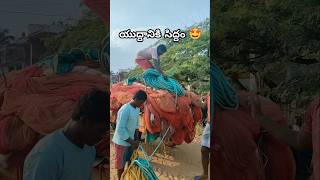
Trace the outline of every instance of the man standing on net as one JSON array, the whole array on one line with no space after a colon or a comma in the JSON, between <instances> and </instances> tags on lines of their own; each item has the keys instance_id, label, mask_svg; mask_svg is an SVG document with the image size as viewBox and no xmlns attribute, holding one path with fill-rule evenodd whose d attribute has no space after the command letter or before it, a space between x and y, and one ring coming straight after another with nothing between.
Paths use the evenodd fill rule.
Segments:
<instances>
[{"instance_id":1,"label":"man standing on net","mask_svg":"<svg viewBox=\"0 0 320 180\"><path fill-rule=\"evenodd\" d=\"M153 68L157 70L162 74L164 75L160 65L160 56L164 54L167 50L166 46L162 44L161 44L154 48L152 47L141 50L137 53L137 58L136 56L135 62L144 70L146 70L150 68Z\"/></svg>"}]
</instances>

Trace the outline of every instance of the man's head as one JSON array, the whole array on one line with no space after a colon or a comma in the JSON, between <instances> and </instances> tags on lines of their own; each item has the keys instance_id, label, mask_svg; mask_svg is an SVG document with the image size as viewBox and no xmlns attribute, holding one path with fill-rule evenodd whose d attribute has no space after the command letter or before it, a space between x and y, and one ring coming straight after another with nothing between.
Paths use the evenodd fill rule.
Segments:
<instances>
[{"instance_id":1,"label":"man's head","mask_svg":"<svg viewBox=\"0 0 320 180\"><path fill-rule=\"evenodd\" d=\"M145 91L141 90L140 90L138 91L137 91L133 98L133 102L132 102L135 107L139 107L143 105L142 104L147 100L147 95Z\"/></svg>"},{"instance_id":2,"label":"man's head","mask_svg":"<svg viewBox=\"0 0 320 180\"><path fill-rule=\"evenodd\" d=\"M106 91L101 91L95 89L82 96L78 102L72 115L72 119L76 122L82 134L81 136L84 144L92 146L96 144L102 140L103 136L107 133L109 121L108 112L109 97Z\"/></svg>"},{"instance_id":3,"label":"man's head","mask_svg":"<svg viewBox=\"0 0 320 180\"><path fill-rule=\"evenodd\" d=\"M167 50L166 46L162 44L157 47L157 52L159 56L164 54Z\"/></svg>"}]
</instances>

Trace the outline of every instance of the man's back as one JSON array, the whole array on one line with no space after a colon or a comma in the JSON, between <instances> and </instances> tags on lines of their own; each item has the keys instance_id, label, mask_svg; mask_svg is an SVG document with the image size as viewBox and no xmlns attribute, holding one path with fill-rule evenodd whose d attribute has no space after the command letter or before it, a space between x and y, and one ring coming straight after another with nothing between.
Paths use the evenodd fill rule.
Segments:
<instances>
[{"instance_id":1,"label":"man's back","mask_svg":"<svg viewBox=\"0 0 320 180\"><path fill-rule=\"evenodd\" d=\"M62 130L58 130L45 137L39 141L28 155L25 162L24 167L24 180L80 180L89 180L91 176L91 172L93 163L95 159L95 148L86 145L82 148L77 146L67 139Z\"/></svg>"}]
</instances>

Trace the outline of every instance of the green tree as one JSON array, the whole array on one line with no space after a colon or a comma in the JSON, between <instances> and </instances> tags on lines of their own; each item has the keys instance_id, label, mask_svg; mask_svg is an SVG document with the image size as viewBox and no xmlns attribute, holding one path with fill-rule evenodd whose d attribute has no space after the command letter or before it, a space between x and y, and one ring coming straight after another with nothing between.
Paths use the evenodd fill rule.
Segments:
<instances>
[{"instance_id":1,"label":"green tree","mask_svg":"<svg viewBox=\"0 0 320 180\"><path fill-rule=\"evenodd\" d=\"M251 65L255 65L260 72L264 75L265 82L267 83L266 94L272 96L274 100L289 103L303 99L312 99L313 96L318 95L318 90L311 87L319 87L320 85L318 80L319 74L315 74L307 77L302 77L291 82L286 82L286 75L285 71L290 63L296 63L307 64L320 62L320 1L316 0L307 0L303 1L291 0L264 0L260 1L244 0L219 0L212 3L212 9L213 14L211 44L212 60L224 69L227 75L237 77L241 75L247 75L250 70ZM293 96L294 93L300 93L299 97Z\"/></svg>"},{"instance_id":2,"label":"green tree","mask_svg":"<svg viewBox=\"0 0 320 180\"><path fill-rule=\"evenodd\" d=\"M103 39L107 34L108 31L101 20L93 13L91 12L84 12L85 16L81 19L79 21L76 25L69 26L65 32L57 37L50 38L45 41L46 46L54 50L63 49L69 49L78 47L81 48L85 49L91 47L95 47L99 45Z\"/></svg>"},{"instance_id":3,"label":"green tree","mask_svg":"<svg viewBox=\"0 0 320 180\"><path fill-rule=\"evenodd\" d=\"M212 45L213 51L213 59L218 63L229 68L233 64L242 64L248 66L252 61L258 64L264 65L268 63L283 61L293 61L300 60L305 61L320 60L320 33L318 30L320 27L320 1L312 0L301 1L291 0L272 0L256 1L242 0L238 1L232 0L221 1L215 1L213 12ZM256 55L250 58L250 54Z\"/></svg>"}]
</instances>

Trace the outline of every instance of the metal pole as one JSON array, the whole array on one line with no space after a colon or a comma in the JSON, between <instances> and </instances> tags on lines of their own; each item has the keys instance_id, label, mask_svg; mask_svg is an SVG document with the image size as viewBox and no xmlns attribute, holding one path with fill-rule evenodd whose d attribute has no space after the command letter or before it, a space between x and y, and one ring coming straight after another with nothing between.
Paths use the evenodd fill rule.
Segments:
<instances>
[{"instance_id":1,"label":"metal pole","mask_svg":"<svg viewBox=\"0 0 320 180\"><path fill-rule=\"evenodd\" d=\"M6 51L7 49L5 44L4 49L4 64L6 64Z\"/></svg>"},{"instance_id":2,"label":"metal pole","mask_svg":"<svg viewBox=\"0 0 320 180\"><path fill-rule=\"evenodd\" d=\"M1 67L0 71L1 69L1 74L4 80L5 85L6 89L8 85L7 84L7 79L2 65L0 63L0 69Z\"/></svg>"},{"instance_id":3,"label":"metal pole","mask_svg":"<svg viewBox=\"0 0 320 180\"><path fill-rule=\"evenodd\" d=\"M33 59L32 55L33 57L32 50L32 43L30 43L30 65L31 67L33 63L32 60L33 62L32 57Z\"/></svg>"}]
</instances>

